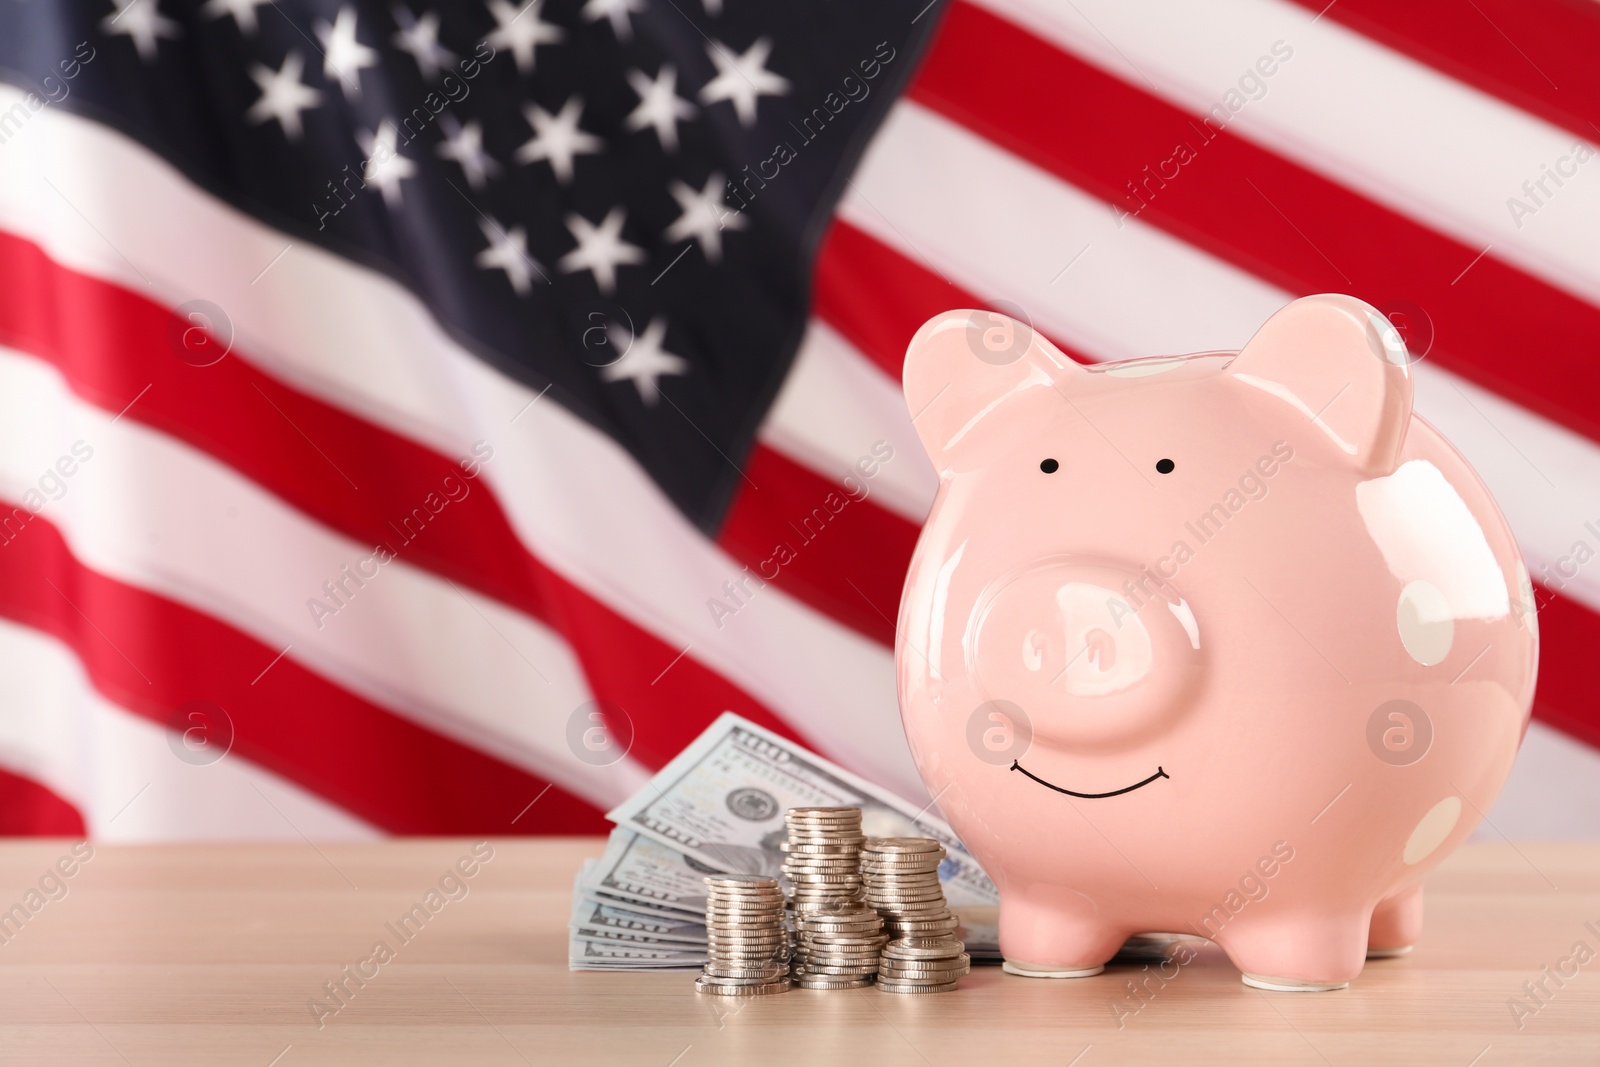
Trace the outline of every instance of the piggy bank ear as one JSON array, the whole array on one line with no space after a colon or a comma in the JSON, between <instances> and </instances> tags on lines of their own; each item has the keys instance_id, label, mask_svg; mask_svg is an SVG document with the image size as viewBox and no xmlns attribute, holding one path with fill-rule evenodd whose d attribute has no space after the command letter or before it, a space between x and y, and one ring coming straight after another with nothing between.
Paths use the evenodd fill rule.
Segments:
<instances>
[{"instance_id":1,"label":"piggy bank ear","mask_svg":"<svg viewBox=\"0 0 1600 1067\"><path fill-rule=\"evenodd\" d=\"M904 389L912 422L935 467L942 470L973 466L1020 441L1058 409L1071 377L1085 372L1024 322L987 310L957 310L938 315L923 325L910 342L904 364Z\"/></svg>"},{"instance_id":2,"label":"piggy bank ear","mask_svg":"<svg viewBox=\"0 0 1600 1067\"><path fill-rule=\"evenodd\" d=\"M1412 410L1413 388L1405 343L1393 326L1377 309L1353 297L1328 294L1299 298L1272 316L1231 363L1228 371L1241 382L1274 395L1299 411L1314 427L1369 473L1388 473L1396 468Z\"/></svg>"}]
</instances>

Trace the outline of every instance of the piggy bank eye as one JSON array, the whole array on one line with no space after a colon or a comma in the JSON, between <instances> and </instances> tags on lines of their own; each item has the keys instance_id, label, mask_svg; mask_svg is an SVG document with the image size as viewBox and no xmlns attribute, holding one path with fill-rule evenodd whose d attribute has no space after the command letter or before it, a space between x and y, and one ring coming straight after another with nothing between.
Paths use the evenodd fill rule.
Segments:
<instances>
[{"instance_id":1,"label":"piggy bank eye","mask_svg":"<svg viewBox=\"0 0 1600 1067\"><path fill-rule=\"evenodd\" d=\"M1041 471L1047 474L1054 474L1059 468L1059 464L1054 458L1046 458L1040 464Z\"/></svg>"},{"instance_id":2,"label":"piggy bank eye","mask_svg":"<svg viewBox=\"0 0 1600 1067\"><path fill-rule=\"evenodd\" d=\"M1161 474L1166 474L1171 473L1175 468L1175 462L1169 458L1161 458L1156 465L1156 470Z\"/></svg>"}]
</instances>

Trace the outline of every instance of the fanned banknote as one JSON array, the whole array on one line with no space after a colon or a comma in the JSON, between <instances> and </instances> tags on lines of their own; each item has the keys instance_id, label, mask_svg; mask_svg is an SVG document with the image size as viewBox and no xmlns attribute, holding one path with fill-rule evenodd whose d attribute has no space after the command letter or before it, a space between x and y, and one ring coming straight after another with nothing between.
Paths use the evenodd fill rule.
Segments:
<instances>
[{"instance_id":1,"label":"fanned banknote","mask_svg":"<svg viewBox=\"0 0 1600 1067\"><path fill-rule=\"evenodd\" d=\"M783 862L784 812L791 807L854 806L863 808L863 830L869 837L922 836L938 839L948 851L939 873L949 902L954 906L997 903L995 887L952 830L926 806L912 804L780 736L726 711L706 731L632 796L606 815L621 828L665 845L714 871L777 875Z\"/></svg>"},{"instance_id":2,"label":"fanned banknote","mask_svg":"<svg viewBox=\"0 0 1600 1067\"><path fill-rule=\"evenodd\" d=\"M708 956L703 936L698 943L685 943L677 940L649 939L625 941L597 935L597 930L587 925L594 909L608 907L585 897L586 885L593 877L597 861L585 861L574 883L574 907L569 928L569 968L573 970L699 970ZM647 915L647 919L673 922L659 917Z\"/></svg>"}]
</instances>

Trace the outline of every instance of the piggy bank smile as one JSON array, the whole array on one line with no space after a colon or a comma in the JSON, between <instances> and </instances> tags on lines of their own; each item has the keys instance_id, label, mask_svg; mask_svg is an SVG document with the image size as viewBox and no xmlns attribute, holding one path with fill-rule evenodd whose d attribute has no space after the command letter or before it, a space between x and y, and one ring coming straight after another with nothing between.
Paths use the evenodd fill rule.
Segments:
<instances>
[{"instance_id":1,"label":"piggy bank smile","mask_svg":"<svg viewBox=\"0 0 1600 1067\"><path fill-rule=\"evenodd\" d=\"M1048 781L1030 772L1020 765L1020 760L1013 760L1010 770L1020 772L1029 779L1047 788L1069 796L1085 799L1105 799L1126 794L1150 784L1160 779L1171 778L1160 766L1156 772L1143 780L1119 789L1098 793L1089 793L1074 791Z\"/></svg>"},{"instance_id":2,"label":"piggy bank smile","mask_svg":"<svg viewBox=\"0 0 1600 1067\"><path fill-rule=\"evenodd\" d=\"M1421 935L1423 876L1471 831L1504 782L1529 717L1538 655L1531 585L1510 530L1475 472L1433 428L1412 414L1412 366L1394 326L1361 300L1328 294L1296 300L1273 316L1241 350L1081 366L1023 324L1005 321L1000 332L1024 341L1000 354L985 345L1002 315L953 311L924 324L907 348L906 405L940 482L907 575L896 633L897 689L908 741L931 796L1000 890L999 946L1011 974L1056 978L1094 976L1131 935L1182 930L1215 940L1253 986L1296 991L1342 988L1372 959L1400 954ZM1223 906L1240 874L1275 856L1273 891L1243 911Z\"/></svg>"}]
</instances>

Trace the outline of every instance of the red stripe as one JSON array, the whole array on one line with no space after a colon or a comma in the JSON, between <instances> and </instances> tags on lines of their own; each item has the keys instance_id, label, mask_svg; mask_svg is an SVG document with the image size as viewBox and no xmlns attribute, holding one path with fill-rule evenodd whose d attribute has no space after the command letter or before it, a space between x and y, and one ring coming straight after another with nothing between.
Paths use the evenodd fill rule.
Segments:
<instances>
[{"instance_id":1,"label":"red stripe","mask_svg":"<svg viewBox=\"0 0 1600 1067\"><path fill-rule=\"evenodd\" d=\"M234 752L389 831L418 834L604 832L606 824L594 807L554 786L533 810L513 825L512 820L548 784L526 772L388 712L320 677L272 648L206 615L101 574L77 561L52 523L34 516L0 550L0 615L54 636L76 653L95 688L117 706L166 726L178 708L195 699L220 704L234 725ZM21 523L28 513L7 502L0 507L11 520Z\"/></svg>"},{"instance_id":2,"label":"red stripe","mask_svg":"<svg viewBox=\"0 0 1600 1067\"><path fill-rule=\"evenodd\" d=\"M1349 291L1386 310L1398 299L1416 303L1430 315L1438 342L1431 357L1505 397L1600 441L1600 362L1590 357L1600 336L1600 310L1471 247L1459 244L1287 160L1223 131L1060 51L1010 23L966 3L955 3L910 92L914 99L1124 211L1294 293ZM1195 154L1182 165L1172 162L1179 144ZM1144 200L1129 192L1129 182L1146 182Z\"/></svg>"},{"instance_id":3,"label":"red stripe","mask_svg":"<svg viewBox=\"0 0 1600 1067\"><path fill-rule=\"evenodd\" d=\"M1372 39L1593 142L1600 138L1600 8L1593 0L1408 0L1340 0L1330 6L1326 0L1293 0Z\"/></svg>"},{"instance_id":4,"label":"red stripe","mask_svg":"<svg viewBox=\"0 0 1600 1067\"><path fill-rule=\"evenodd\" d=\"M0 769L0 836L30 835L82 838L87 836L84 819L74 806L44 785Z\"/></svg>"},{"instance_id":5,"label":"red stripe","mask_svg":"<svg viewBox=\"0 0 1600 1067\"><path fill-rule=\"evenodd\" d=\"M837 481L826 479L767 448L756 448L747 461L746 475L757 488L746 486L736 497L717 542L746 566L747 573L729 576L731 586L708 601L708 607L724 626L740 625L736 614L767 582L886 646L892 646L901 590L919 528L871 501L872 479L862 471L842 472ZM874 476L886 456L864 456ZM886 462L895 462L891 449Z\"/></svg>"},{"instance_id":6,"label":"red stripe","mask_svg":"<svg viewBox=\"0 0 1600 1067\"><path fill-rule=\"evenodd\" d=\"M498 501L483 478L407 542L396 529L447 477L463 473L453 460L284 384L234 354L202 369L178 359L168 337L189 325L144 297L58 265L34 244L0 232L0 275L9 281L0 294L0 343L47 359L63 373L73 391L102 408L148 424L217 458L318 521L363 544L395 545L400 558L540 618L564 637L580 660L595 696L625 709L635 725L634 755L651 767L666 763L726 709L783 733L793 733L780 719L727 679L603 605L531 554L517 537Z\"/></svg>"},{"instance_id":7,"label":"red stripe","mask_svg":"<svg viewBox=\"0 0 1600 1067\"><path fill-rule=\"evenodd\" d=\"M1600 660L1595 650L1600 648L1600 617L1583 606L1543 587L1536 587L1536 600L1539 605L1540 653L1540 671L1535 698L1534 717L1600 750Z\"/></svg>"},{"instance_id":8,"label":"red stripe","mask_svg":"<svg viewBox=\"0 0 1600 1067\"><path fill-rule=\"evenodd\" d=\"M897 379L909 333L932 315L949 307L982 306L974 296L954 288L917 262L838 222L824 245L820 268L832 277L819 277L817 289L845 296L870 284L883 298L871 303L871 313L856 314L866 303L837 299L824 305L826 321ZM1538 586L1541 605L1541 671L1534 713L1539 719L1593 746L1600 747L1600 664L1592 651L1600 646L1600 614ZM909 561L884 558L879 565L903 573Z\"/></svg>"}]
</instances>

